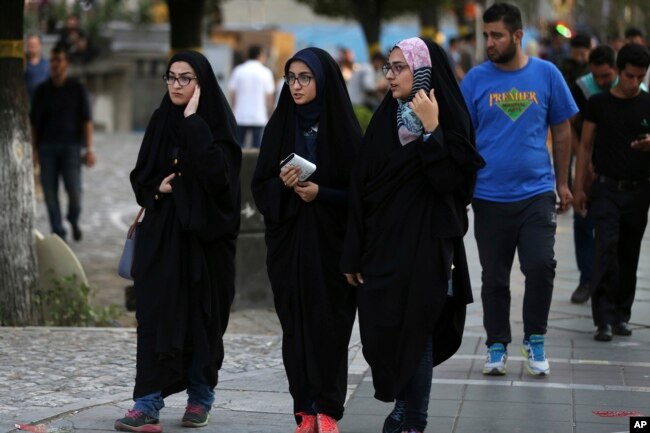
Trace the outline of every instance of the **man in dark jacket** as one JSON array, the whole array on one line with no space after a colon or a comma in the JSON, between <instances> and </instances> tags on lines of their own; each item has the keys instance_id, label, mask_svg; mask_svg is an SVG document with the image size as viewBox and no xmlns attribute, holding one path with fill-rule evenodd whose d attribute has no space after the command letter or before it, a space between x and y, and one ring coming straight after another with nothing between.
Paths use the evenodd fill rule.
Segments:
<instances>
[{"instance_id":1,"label":"man in dark jacket","mask_svg":"<svg viewBox=\"0 0 650 433\"><path fill-rule=\"evenodd\" d=\"M68 55L63 47L56 46L51 50L50 67L51 77L36 88L32 103L30 118L32 126L32 141L35 166L40 163L42 186L52 231L65 240L66 230L63 225L58 195L59 178L62 178L68 197L68 211L67 218L72 227L74 241L81 241L82 233L78 223L81 210L81 165L83 161L89 168L95 164L96 158L92 143L93 129L90 106L86 89L78 80L68 77Z\"/></svg>"}]
</instances>

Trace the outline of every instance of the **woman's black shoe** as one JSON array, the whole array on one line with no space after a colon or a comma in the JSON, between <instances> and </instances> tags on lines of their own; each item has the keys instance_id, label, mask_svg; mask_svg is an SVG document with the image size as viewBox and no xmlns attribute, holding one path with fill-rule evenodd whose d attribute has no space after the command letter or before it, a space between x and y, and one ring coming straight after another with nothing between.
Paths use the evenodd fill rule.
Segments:
<instances>
[{"instance_id":1,"label":"woman's black shoe","mask_svg":"<svg viewBox=\"0 0 650 433\"><path fill-rule=\"evenodd\" d=\"M596 333L594 334L594 338L596 341L600 341L607 342L612 340L613 336L612 329L611 325L605 325L603 326L599 326L597 329Z\"/></svg>"}]
</instances>

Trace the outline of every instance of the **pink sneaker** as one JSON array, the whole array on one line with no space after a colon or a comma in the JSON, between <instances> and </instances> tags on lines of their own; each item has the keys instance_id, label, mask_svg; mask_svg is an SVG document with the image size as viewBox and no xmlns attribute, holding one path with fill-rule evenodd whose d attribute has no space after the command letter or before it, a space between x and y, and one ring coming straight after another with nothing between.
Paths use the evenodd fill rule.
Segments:
<instances>
[{"instance_id":1,"label":"pink sneaker","mask_svg":"<svg viewBox=\"0 0 650 433\"><path fill-rule=\"evenodd\" d=\"M184 415L182 419L182 426L195 428L207 426L210 418L209 412L205 410L202 406L191 404L187 404L186 409Z\"/></svg>"},{"instance_id":2,"label":"pink sneaker","mask_svg":"<svg viewBox=\"0 0 650 433\"><path fill-rule=\"evenodd\" d=\"M301 417L301 422L296 428L295 433L316 433L316 416L308 413L300 412L295 415Z\"/></svg>"},{"instance_id":3,"label":"pink sneaker","mask_svg":"<svg viewBox=\"0 0 650 433\"><path fill-rule=\"evenodd\" d=\"M336 420L335 420L327 415L319 413L316 417L316 421L318 430L318 433L339 433L339 431Z\"/></svg>"}]
</instances>

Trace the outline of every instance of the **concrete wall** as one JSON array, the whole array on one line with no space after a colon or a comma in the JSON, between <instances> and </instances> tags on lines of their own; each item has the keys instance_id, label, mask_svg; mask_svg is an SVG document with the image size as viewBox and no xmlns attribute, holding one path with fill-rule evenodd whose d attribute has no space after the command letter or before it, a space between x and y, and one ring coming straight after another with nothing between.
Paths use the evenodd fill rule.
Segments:
<instances>
[{"instance_id":1,"label":"concrete wall","mask_svg":"<svg viewBox=\"0 0 650 433\"><path fill-rule=\"evenodd\" d=\"M273 307L273 299L266 269L266 247L264 239L264 225L263 218L255 206L250 188L252 178L257 160L258 150L244 149L241 176L242 208L240 233L238 239L237 246L236 267L237 271L236 280L236 291L234 309L257 307Z\"/></svg>"}]
</instances>

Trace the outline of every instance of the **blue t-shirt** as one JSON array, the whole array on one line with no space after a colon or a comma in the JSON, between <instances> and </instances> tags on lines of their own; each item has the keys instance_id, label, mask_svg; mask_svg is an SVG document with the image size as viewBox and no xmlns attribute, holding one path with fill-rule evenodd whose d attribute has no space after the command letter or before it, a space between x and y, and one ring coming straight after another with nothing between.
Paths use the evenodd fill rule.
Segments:
<instances>
[{"instance_id":1,"label":"blue t-shirt","mask_svg":"<svg viewBox=\"0 0 650 433\"><path fill-rule=\"evenodd\" d=\"M550 156L546 145L549 126L562 123L577 113L578 109L560 71L550 62L531 57L525 67L515 71L502 71L489 60L471 69L461 83L461 89L476 131L477 149L487 163L479 172L474 197L499 202L511 202L523 200L542 193L555 190L555 178Z\"/></svg>"},{"instance_id":2,"label":"blue t-shirt","mask_svg":"<svg viewBox=\"0 0 650 433\"><path fill-rule=\"evenodd\" d=\"M36 87L48 79L50 74L49 66L49 62L45 59L41 58L38 64L33 65L28 61L26 62L25 79L28 94L31 102L31 100L33 97Z\"/></svg>"}]
</instances>

